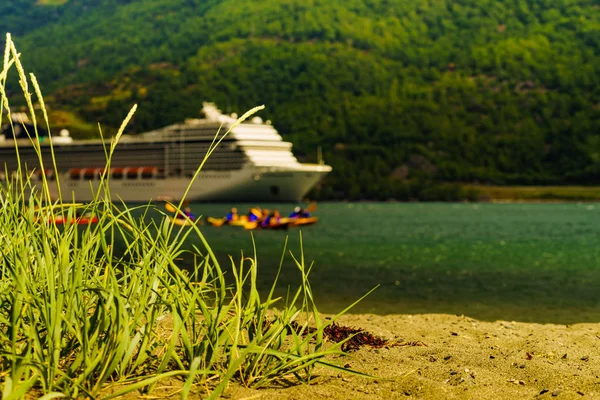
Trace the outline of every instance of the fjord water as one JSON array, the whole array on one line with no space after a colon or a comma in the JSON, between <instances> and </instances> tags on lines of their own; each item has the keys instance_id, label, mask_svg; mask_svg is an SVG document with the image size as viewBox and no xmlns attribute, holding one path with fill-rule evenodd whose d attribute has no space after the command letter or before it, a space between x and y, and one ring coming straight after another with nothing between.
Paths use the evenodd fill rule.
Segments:
<instances>
[{"instance_id":1,"label":"fjord water","mask_svg":"<svg viewBox=\"0 0 600 400\"><path fill-rule=\"evenodd\" d=\"M229 264L228 254L239 264L241 252L246 256L253 255L252 234L256 242L260 288L266 292L275 276L285 241L288 236L288 250L300 257L300 231L306 262L315 262L310 277L317 304L325 312L337 312L377 285L378 289L356 306L352 312L386 314L447 313L465 315L484 320L507 320L555 323L596 322L600 320L600 204L517 204L383 203L321 203L314 214L321 219L316 225L282 231L246 231L241 228L203 226L201 231L224 264ZM285 255L279 293L284 295L287 284L294 287L298 273L289 253ZM231 204L191 204L195 215L223 216ZM271 205L266 206L288 212L293 205ZM248 210L253 204L236 204L240 211ZM195 238L190 244L201 245Z\"/></svg>"}]
</instances>

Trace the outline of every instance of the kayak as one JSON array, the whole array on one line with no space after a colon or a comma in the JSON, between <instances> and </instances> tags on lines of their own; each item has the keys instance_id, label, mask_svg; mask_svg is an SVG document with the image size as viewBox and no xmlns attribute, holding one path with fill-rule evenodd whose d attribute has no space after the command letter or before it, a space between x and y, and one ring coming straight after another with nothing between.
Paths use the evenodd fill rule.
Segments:
<instances>
[{"instance_id":1,"label":"kayak","mask_svg":"<svg viewBox=\"0 0 600 400\"><path fill-rule=\"evenodd\" d=\"M208 223L212 226L218 227L222 226L225 222L225 218L221 218L207 217L206 219Z\"/></svg>"},{"instance_id":2,"label":"kayak","mask_svg":"<svg viewBox=\"0 0 600 400\"><path fill-rule=\"evenodd\" d=\"M267 225L264 226L259 223L256 221L248 222L244 224L244 228L247 230L262 229L273 229L271 230L287 229L290 225L290 221L286 219L283 219L279 222L275 223L271 223Z\"/></svg>"},{"instance_id":3,"label":"kayak","mask_svg":"<svg viewBox=\"0 0 600 400\"><path fill-rule=\"evenodd\" d=\"M243 227L248 221L247 222L247 217L243 216L238 219L239 220L231 221L227 221L226 218L221 218L207 217L207 222L212 226L219 227L223 225L238 226Z\"/></svg>"},{"instance_id":4,"label":"kayak","mask_svg":"<svg viewBox=\"0 0 600 400\"><path fill-rule=\"evenodd\" d=\"M86 225L98 222L98 218L94 216L84 216L75 218L67 219L59 215L54 217L54 223L58 225L62 224L66 224L67 222L71 224Z\"/></svg>"},{"instance_id":5,"label":"kayak","mask_svg":"<svg viewBox=\"0 0 600 400\"><path fill-rule=\"evenodd\" d=\"M200 220L199 219L194 221L187 219L181 218L177 218L170 216L169 215L169 219L174 225L185 226L199 225L200 224Z\"/></svg>"},{"instance_id":6,"label":"kayak","mask_svg":"<svg viewBox=\"0 0 600 400\"><path fill-rule=\"evenodd\" d=\"M290 218L289 221L291 226L303 226L315 224L317 221L318 223L318 217L307 217L305 218Z\"/></svg>"}]
</instances>

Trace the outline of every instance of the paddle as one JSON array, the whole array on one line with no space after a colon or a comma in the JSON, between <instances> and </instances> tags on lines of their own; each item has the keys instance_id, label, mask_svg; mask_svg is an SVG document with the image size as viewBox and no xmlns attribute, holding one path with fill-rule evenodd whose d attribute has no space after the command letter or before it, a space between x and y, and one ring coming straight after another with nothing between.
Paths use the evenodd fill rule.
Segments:
<instances>
[{"instance_id":1,"label":"paddle","mask_svg":"<svg viewBox=\"0 0 600 400\"><path fill-rule=\"evenodd\" d=\"M165 200L165 209L170 212L177 212L177 209L167 200ZM185 200L182 205L182 206L186 206L189 205L189 200Z\"/></svg>"},{"instance_id":2,"label":"paddle","mask_svg":"<svg viewBox=\"0 0 600 400\"><path fill-rule=\"evenodd\" d=\"M316 202L312 202L312 204L311 202L307 208L307 211L311 213L315 211L316 211L317 207L317 206Z\"/></svg>"},{"instance_id":3,"label":"paddle","mask_svg":"<svg viewBox=\"0 0 600 400\"><path fill-rule=\"evenodd\" d=\"M165 202L165 203L165 209L170 212L174 213L178 211L176 209L171 203Z\"/></svg>"}]
</instances>

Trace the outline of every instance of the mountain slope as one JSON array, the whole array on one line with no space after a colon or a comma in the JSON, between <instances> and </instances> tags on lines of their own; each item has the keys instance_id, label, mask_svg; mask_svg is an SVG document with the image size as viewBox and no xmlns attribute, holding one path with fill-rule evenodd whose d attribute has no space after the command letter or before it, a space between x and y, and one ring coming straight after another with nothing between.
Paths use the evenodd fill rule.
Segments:
<instances>
[{"instance_id":1,"label":"mountain slope","mask_svg":"<svg viewBox=\"0 0 600 400\"><path fill-rule=\"evenodd\" d=\"M27 67L36 72L52 106L67 109L88 120L116 127L134 101L141 105L130 130L143 131L196 115L203 100L213 101L226 111L242 112L258 104L266 104L265 117L271 119L286 139L294 141L296 152L313 161L317 145L322 144L326 160L335 167L321 196L353 198L432 198L459 196L456 192L430 189L444 182L537 183L594 183L600 168L600 8L593 0L502 0L415 1L391 0L136 0L72 0L58 7L20 0L7 26L17 28L15 39ZM27 25L26 20L41 21Z\"/></svg>"}]
</instances>

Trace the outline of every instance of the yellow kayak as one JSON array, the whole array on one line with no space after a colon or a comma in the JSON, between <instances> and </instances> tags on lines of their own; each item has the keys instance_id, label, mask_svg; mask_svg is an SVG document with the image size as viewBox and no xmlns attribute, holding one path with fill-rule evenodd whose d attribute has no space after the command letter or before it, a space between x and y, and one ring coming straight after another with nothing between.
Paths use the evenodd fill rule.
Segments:
<instances>
[{"instance_id":1,"label":"yellow kayak","mask_svg":"<svg viewBox=\"0 0 600 400\"><path fill-rule=\"evenodd\" d=\"M225 218L221 218L207 217L206 219L208 223L212 226L219 227L221 226L225 223L226 219Z\"/></svg>"},{"instance_id":2,"label":"yellow kayak","mask_svg":"<svg viewBox=\"0 0 600 400\"><path fill-rule=\"evenodd\" d=\"M244 228L247 230L251 230L255 229L260 226L259 225L257 221L249 221L244 224Z\"/></svg>"},{"instance_id":3,"label":"yellow kayak","mask_svg":"<svg viewBox=\"0 0 600 400\"><path fill-rule=\"evenodd\" d=\"M287 218L283 218L278 222L274 222L264 226L262 225L258 222L257 221L247 222L243 225L246 230L253 230L258 228L263 229L275 229L273 230L282 229L286 229L290 226L291 226L290 222Z\"/></svg>"},{"instance_id":4,"label":"yellow kayak","mask_svg":"<svg viewBox=\"0 0 600 400\"><path fill-rule=\"evenodd\" d=\"M247 222L247 218L246 216L242 216L237 220L231 221L227 221L226 218L221 218L207 217L207 222L212 226L219 227L223 225L237 226L244 227Z\"/></svg>"},{"instance_id":5,"label":"yellow kayak","mask_svg":"<svg viewBox=\"0 0 600 400\"><path fill-rule=\"evenodd\" d=\"M200 220L191 221L191 220L181 218L177 218L170 216L169 215L169 219L174 225L185 226L199 225L200 224Z\"/></svg>"}]
</instances>

